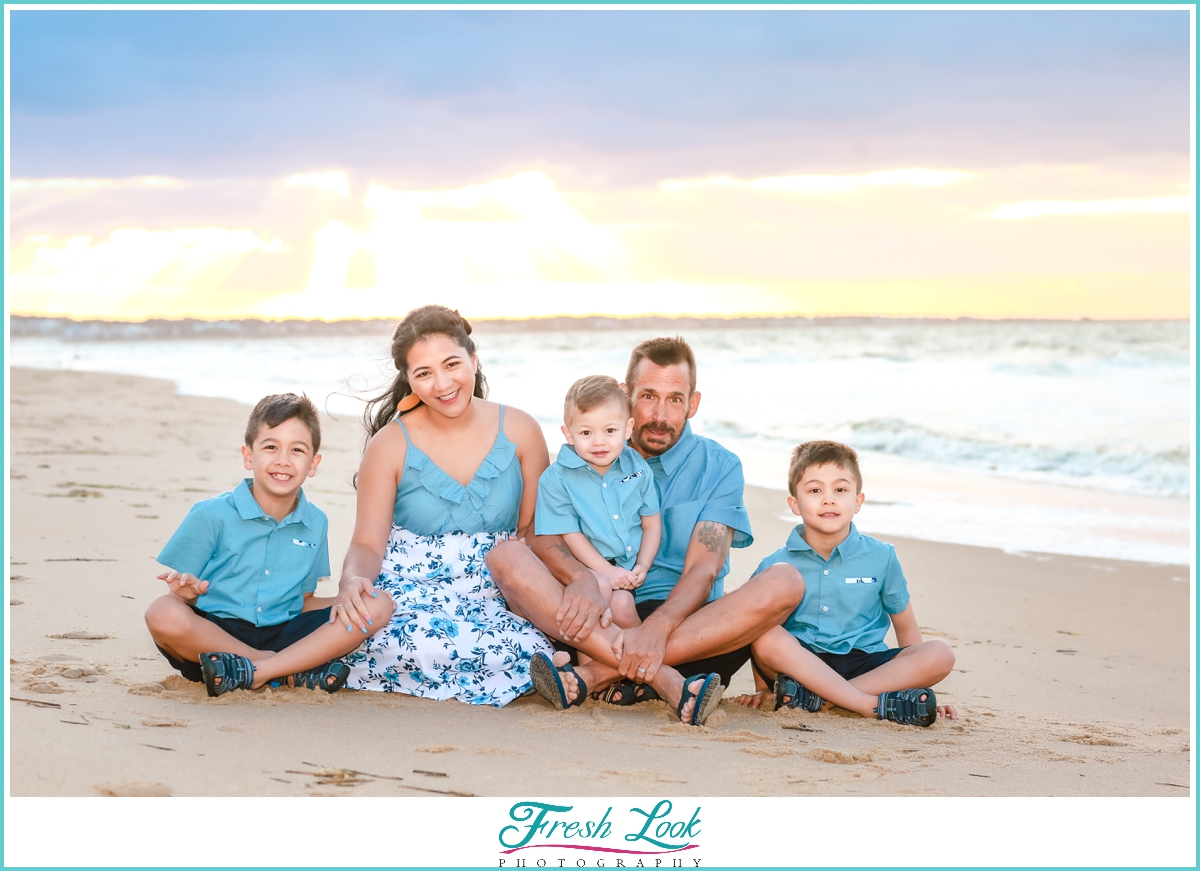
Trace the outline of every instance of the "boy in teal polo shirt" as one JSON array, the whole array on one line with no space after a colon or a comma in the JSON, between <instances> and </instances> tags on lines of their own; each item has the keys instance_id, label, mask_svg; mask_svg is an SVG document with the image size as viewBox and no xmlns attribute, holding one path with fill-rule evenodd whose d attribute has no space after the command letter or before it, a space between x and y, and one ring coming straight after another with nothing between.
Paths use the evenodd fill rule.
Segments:
<instances>
[{"instance_id":1,"label":"boy in teal polo shirt","mask_svg":"<svg viewBox=\"0 0 1200 871\"><path fill-rule=\"evenodd\" d=\"M170 569L156 576L168 584L169 593L153 601L144 616L153 639L170 664L190 680L205 683L210 696L284 682L335 692L343 686L349 671L343 663L330 661L355 649L364 640L330 621L332 600L313 597L319 579L329 574L326 515L306 500L300 485L315 473L320 462L320 430L317 410L307 397L285 394L266 397L255 406L248 422L242 454L245 468L254 474L232 491L196 504L157 558ZM386 625L394 605L387 597L367 603L375 626Z\"/></svg>"},{"instance_id":2,"label":"boy in teal polo shirt","mask_svg":"<svg viewBox=\"0 0 1200 871\"><path fill-rule=\"evenodd\" d=\"M600 592L608 602L615 624L626 629L640 623L631 591L642 585L658 550L661 531L658 494L648 465L636 451L626 445L633 423L628 398L614 377L590 376L575 381L565 397L563 434L567 442L560 450L556 461L544 471L539 480L534 526L539 535L561 535L574 557L596 574Z\"/></svg>"},{"instance_id":3,"label":"boy in teal polo shirt","mask_svg":"<svg viewBox=\"0 0 1200 871\"><path fill-rule=\"evenodd\" d=\"M796 447L789 469L789 508L804 521L791 532L785 547L763 560L755 574L776 563L787 562L799 570L805 581L804 599L785 623L764 633L751 647L758 693L737 697L740 704L757 708L772 692L764 687L773 681L776 707L803 708L814 713L830 702L868 717L924 726L932 725L938 715L957 718L953 706L938 707L932 686L949 674L955 660L950 646L940 639L923 640L909 597L906 581L892 546L858 532L852 521L865 499L855 450L834 441L813 441ZM888 648L884 641L889 625L894 626L899 648Z\"/></svg>"}]
</instances>

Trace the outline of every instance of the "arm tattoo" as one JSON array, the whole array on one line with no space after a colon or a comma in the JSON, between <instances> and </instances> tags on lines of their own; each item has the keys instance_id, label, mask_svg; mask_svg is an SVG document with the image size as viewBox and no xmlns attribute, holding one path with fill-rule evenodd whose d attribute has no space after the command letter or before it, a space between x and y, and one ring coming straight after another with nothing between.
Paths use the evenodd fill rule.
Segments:
<instances>
[{"instance_id":1,"label":"arm tattoo","mask_svg":"<svg viewBox=\"0 0 1200 871\"><path fill-rule=\"evenodd\" d=\"M713 521L701 521L696 524L694 531L694 538L700 543L711 553L721 555L726 555L732 540L732 530L723 524Z\"/></svg>"},{"instance_id":2,"label":"arm tattoo","mask_svg":"<svg viewBox=\"0 0 1200 871\"><path fill-rule=\"evenodd\" d=\"M570 559L575 559L565 542L560 542L557 543L550 546L549 550L561 558Z\"/></svg>"}]
</instances>

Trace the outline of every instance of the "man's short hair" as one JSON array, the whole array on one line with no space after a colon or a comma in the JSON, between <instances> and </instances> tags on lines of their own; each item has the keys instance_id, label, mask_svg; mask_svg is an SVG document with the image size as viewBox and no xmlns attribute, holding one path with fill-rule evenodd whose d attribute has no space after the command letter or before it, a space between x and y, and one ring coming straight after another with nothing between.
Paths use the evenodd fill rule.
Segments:
<instances>
[{"instance_id":1,"label":"man's short hair","mask_svg":"<svg viewBox=\"0 0 1200 871\"><path fill-rule=\"evenodd\" d=\"M789 495L796 496L796 489L807 469L813 466L819 466L829 463L833 463L848 471L856 483L858 492L862 492L863 481L859 466L856 452L844 443L822 440L803 443L794 450L789 467L788 480Z\"/></svg>"},{"instance_id":2,"label":"man's short hair","mask_svg":"<svg viewBox=\"0 0 1200 871\"><path fill-rule=\"evenodd\" d=\"M568 420L574 412L585 413L609 402L615 402L623 409L626 417L631 416L629 399L614 377L601 375L583 377L573 383L566 394L564 405L564 421Z\"/></svg>"},{"instance_id":3,"label":"man's short hair","mask_svg":"<svg viewBox=\"0 0 1200 871\"><path fill-rule=\"evenodd\" d=\"M638 368L642 360L647 359L656 365L662 367L683 364L687 366L689 377L689 395L695 393L697 380L695 358L692 350L687 342L680 336L672 338L660 337L646 340L636 346L631 353L625 381L627 389L632 393Z\"/></svg>"},{"instance_id":4,"label":"man's short hair","mask_svg":"<svg viewBox=\"0 0 1200 871\"><path fill-rule=\"evenodd\" d=\"M252 448L262 426L273 428L292 418L299 419L309 430L312 441L313 454L319 452L321 437L319 414L313 402L305 395L298 396L292 393L267 396L260 400L254 408L249 418L245 433L245 444Z\"/></svg>"}]
</instances>

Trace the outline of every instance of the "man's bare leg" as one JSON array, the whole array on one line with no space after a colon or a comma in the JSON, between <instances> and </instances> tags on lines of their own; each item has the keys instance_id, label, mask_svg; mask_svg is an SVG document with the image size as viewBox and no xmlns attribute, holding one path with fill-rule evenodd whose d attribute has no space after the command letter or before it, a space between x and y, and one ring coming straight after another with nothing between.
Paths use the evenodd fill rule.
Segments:
<instances>
[{"instance_id":1,"label":"man's bare leg","mask_svg":"<svg viewBox=\"0 0 1200 871\"><path fill-rule=\"evenodd\" d=\"M787 564L776 564L753 578L737 590L705 606L681 622L669 638L664 663L674 665L730 652L751 643L772 626L781 624L794 610L803 597L804 583L799 571ZM497 545L488 555L488 565L511 610L523 616L548 635L577 647L597 661L588 664L584 679L590 690L599 690L621 677L610 646L620 630L614 626L593 629L588 641L599 634L607 650L607 656L597 656L591 644L564 637L558 630L556 619L563 595L563 587L528 548L520 542L510 540Z\"/></svg>"},{"instance_id":2,"label":"man's bare leg","mask_svg":"<svg viewBox=\"0 0 1200 871\"><path fill-rule=\"evenodd\" d=\"M496 545L487 556L488 566L511 611L527 619L547 635L574 646L594 661L575 667L576 672L590 690L608 685L619 677L613 645L622 629L613 623L605 627L597 625L584 639L567 639L560 630L556 620L565 590L529 548L519 541L510 540ZM652 685L662 698L677 706L682 694L683 676L672 667L660 668ZM562 672L560 676L569 701L576 699L580 691L579 683L571 672ZM569 653L557 652L551 660L560 667L569 660ZM692 699L680 713L684 722L689 719L695 703ZM692 692L698 692L703 682L698 680L691 685Z\"/></svg>"}]
</instances>

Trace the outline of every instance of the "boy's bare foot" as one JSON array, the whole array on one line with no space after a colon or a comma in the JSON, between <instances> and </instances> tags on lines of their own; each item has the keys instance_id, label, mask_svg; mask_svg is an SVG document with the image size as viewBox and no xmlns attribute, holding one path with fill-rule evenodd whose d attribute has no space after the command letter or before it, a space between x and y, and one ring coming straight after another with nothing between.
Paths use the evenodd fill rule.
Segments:
<instances>
[{"instance_id":1,"label":"boy's bare foot","mask_svg":"<svg viewBox=\"0 0 1200 871\"><path fill-rule=\"evenodd\" d=\"M769 708L774 702L774 693L772 689L765 689L752 693L738 695L734 700L738 704L750 708L758 708L767 703Z\"/></svg>"}]
</instances>

